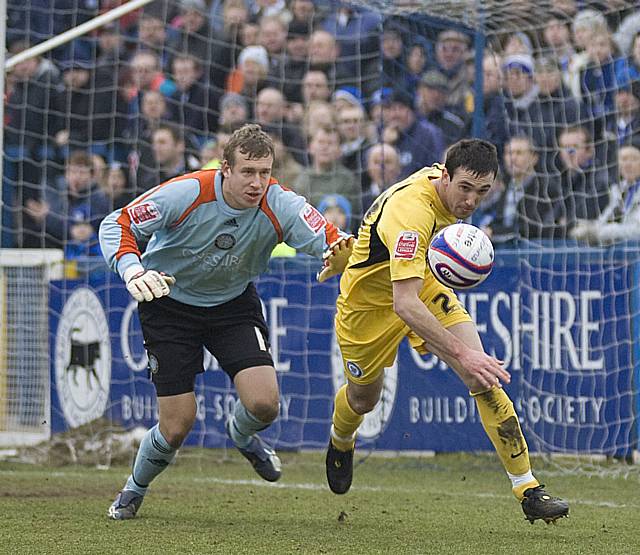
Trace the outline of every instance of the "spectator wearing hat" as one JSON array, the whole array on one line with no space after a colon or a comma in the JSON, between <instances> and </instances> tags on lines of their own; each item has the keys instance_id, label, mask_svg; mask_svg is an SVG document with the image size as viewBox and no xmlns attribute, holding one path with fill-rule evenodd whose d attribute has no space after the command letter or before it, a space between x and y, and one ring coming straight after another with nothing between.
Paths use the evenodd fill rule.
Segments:
<instances>
[{"instance_id":1,"label":"spectator wearing hat","mask_svg":"<svg viewBox=\"0 0 640 555\"><path fill-rule=\"evenodd\" d=\"M436 43L435 50L436 69L440 70L449 80L449 100L451 104L462 104L469 93L469 84L465 64L469 51L469 38L463 33L453 29L448 29L439 33Z\"/></svg>"},{"instance_id":2,"label":"spectator wearing hat","mask_svg":"<svg viewBox=\"0 0 640 555\"><path fill-rule=\"evenodd\" d=\"M340 161L341 154L340 147L340 137L337 129L329 127L319 127L312 130L309 147L309 151L312 161L312 165L304 169L291 188L306 198L313 205L317 207L322 198L327 194L339 194L347 198L352 207L354 219L352 230L357 229L361 217L362 193L360 185L355 179L353 173L346 168Z\"/></svg>"},{"instance_id":3,"label":"spectator wearing hat","mask_svg":"<svg viewBox=\"0 0 640 555\"><path fill-rule=\"evenodd\" d=\"M446 76L437 70L430 70L421 77L417 91L417 112L420 118L425 119L440 129L443 135L446 147L468 135L468 122L460 115L464 112L461 106L448 106L448 80Z\"/></svg>"},{"instance_id":4,"label":"spectator wearing hat","mask_svg":"<svg viewBox=\"0 0 640 555\"><path fill-rule=\"evenodd\" d=\"M266 49L262 46L256 45L252 45L244 48L240 53L238 60L238 66L229 76L226 88L227 92L234 92L242 94L251 103L255 98L259 90L268 85L266 80L269 69L269 61Z\"/></svg>"},{"instance_id":5,"label":"spectator wearing hat","mask_svg":"<svg viewBox=\"0 0 640 555\"><path fill-rule=\"evenodd\" d=\"M323 197L318 204L317 209L325 218L329 222L341 230L350 230L352 226L351 221L352 212L349 200L343 196L338 194L331 194Z\"/></svg>"},{"instance_id":6,"label":"spectator wearing hat","mask_svg":"<svg viewBox=\"0 0 640 555\"><path fill-rule=\"evenodd\" d=\"M436 162L440 162L444 153L445 141L440 129L426 120L419 120L414 110L414 100L405 90L398 89L393 92L388 100L383 102L382 117L384 125L383 140L394 145L400 156L401 171L400 178L402 179L414 173L425 166L430 166Z\"/></svg>"},{"instance_id":7,"label":"spectator wearing hat","mask_svg":"<svg viewBox=\"0 0 640 555\"><path fill-rule=\"evenodd\" d=\"M332 96L332 103L337 113L339 113L342 109L354 107L358 107L362 108L363 106L362 96L360 90L356 87L341 87L334 92Z\"/></svg>"},{"instance_id":8,"label":"spectator wearing hat","mask_svg":"<svg viewBox=\"0 0 640 555\"><path fill-rule=\"evenodd\" d=\"M245 98L241 94L230 92L225 94L220 98L219 109L220 114L219 121L219 128L225 132L231 133L246 123L250 120L250 112L248 104Z\"/></svg>"}]
</instances>

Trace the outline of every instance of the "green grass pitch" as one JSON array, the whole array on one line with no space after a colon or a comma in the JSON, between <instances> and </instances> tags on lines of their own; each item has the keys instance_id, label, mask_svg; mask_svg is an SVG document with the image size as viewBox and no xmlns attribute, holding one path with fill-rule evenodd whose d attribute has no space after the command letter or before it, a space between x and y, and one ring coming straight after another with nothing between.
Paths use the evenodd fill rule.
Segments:
<instances>
[{"instance_id":1,"label":"green grass pitch","mask_svg":"<svg viewBox=\"0 0 640 555\"><path fill-rule=\"evenodd\" d=\"M476 455L441 455L431 458L357 458L353 489L344 496L333 495L325 484L323 453L282 453L283 477L277 485L262 483L239 453L183 449L176 463L155 481L135 521L116 522L106 519L107 508L129 473L124 466L104 470L77 466L49 467L0 462L0 554L256 554L521 554L640 554L640 484L636 474L626 479L559 474L534 459L537 473L552 493L566 498L571 502L570 518L560 520L557 525L528 524L510 491L510 485L495 457Z\"/></svg>"}]
</instances>

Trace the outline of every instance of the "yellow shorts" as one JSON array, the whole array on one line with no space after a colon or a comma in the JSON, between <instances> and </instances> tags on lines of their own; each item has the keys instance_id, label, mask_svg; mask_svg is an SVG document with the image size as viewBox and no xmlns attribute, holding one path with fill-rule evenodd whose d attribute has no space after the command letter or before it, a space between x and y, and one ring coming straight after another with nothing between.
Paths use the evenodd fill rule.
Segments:
<instances>
[{"instance_id":1,"label":"yellow shorts","mask_svg":"<svg viewBox=\"0 0 640 555\"><path fill-rule=\"evenodd\" d=\"M391 308L366 311L349 309L348 303L339 302L335 322L336 333L342 356L345 373L348 380L358 384L370 384L378 378L385 368L392 365L396 357L399 345L404 337L408 336L410 345L422 355L428 352L423 340L404 323ZM429 275L419 296L425 305L445 328L464 322L472 321L468 313L464 308L453 291L438 282Z\"/></svg>"}]
</instances>

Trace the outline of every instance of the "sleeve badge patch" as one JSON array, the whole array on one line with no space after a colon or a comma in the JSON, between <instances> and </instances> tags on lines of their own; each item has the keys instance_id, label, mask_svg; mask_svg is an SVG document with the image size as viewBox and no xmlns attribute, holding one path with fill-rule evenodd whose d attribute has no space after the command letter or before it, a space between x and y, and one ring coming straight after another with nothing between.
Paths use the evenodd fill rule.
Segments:
<instances>
[{"instance_id":1,"label":"sleeve badge patch","mask_svg":"<svg viewBox=\"0 0 640 555\"><path fill-rule=\"evenodd\" d=\"M132 221L137 225L145 224L147 222L159 219L161 215L156 205L153 201L149 201L131 207L127 209L129 215Z\"/></svg>"},{"instance_id":2,"label":"sleeve badge patch","mask_svg":"<svg viewBox=\"0 0 640 555\"><path fill-rule=\"evenodd\" d=\"M395 246L393 256L394 259L402 259L411 260L415 258L418 249L419 239L418 233L414 231L402 231L398 236Z\"/></svg>"},{"instance_id":3,"label":"sleeve badge patch","mask_svg":"<svg viewBox=\"0 0 640 555\"><path fill-rule=\"evenodd\" d=\"M318 233L326 224L326 220L322 214L315 208L311 204L306 203L300 214L302 219L306 224L314 233Z\"/></svg>"}]
</instances>

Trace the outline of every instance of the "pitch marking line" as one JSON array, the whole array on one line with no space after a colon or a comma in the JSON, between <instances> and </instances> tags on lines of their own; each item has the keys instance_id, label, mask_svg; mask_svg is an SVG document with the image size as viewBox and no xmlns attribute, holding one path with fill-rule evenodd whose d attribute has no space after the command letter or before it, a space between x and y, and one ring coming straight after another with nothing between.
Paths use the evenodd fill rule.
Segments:
<instances>
[{"instance_id":1,"label":"pitch marking line","mask_svg":"<svg viewBox=\"0 0 640 555\"><path fill-rule=\"evenodd\" d=\"M325 491L329 488L325 484L310 483L272 483L256 479L226 479L211 477L192 477L184 480L199 483L209 483L236 486L249 486L282 489L320 491ZM612 501L596 501L581 499L568 499L569 502L574 504L616 509L640 509L640 504L617 503ZM354 486L351 491L364 491L390 493L415 493L415 489L396 487L391 488L376 486ZM473 492L463 493L439 492L438 495L446 495L455 497L497 499L502 499L509 496L490 493ZM50 477L83 477L87 474L71 471L56 471L46 474ZM0 470L0 475L17 475L20 471L12 470Z\"/></svg>"}]
</instances>

